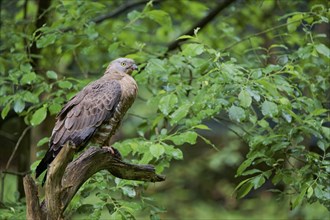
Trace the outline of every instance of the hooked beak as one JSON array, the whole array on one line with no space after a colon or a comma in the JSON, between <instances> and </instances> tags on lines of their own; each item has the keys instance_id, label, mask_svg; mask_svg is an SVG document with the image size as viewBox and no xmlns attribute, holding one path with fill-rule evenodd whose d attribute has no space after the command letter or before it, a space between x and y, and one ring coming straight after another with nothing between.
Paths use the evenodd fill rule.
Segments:
<instances>
[{"instance_id":1,"label":"hooked beak","mask_svg":"<svg viewBox=\"0 0 330 220\"><path fill-rule=\"evenodd\" d=\"M135 64L134 63L131 67L132 70L138 70L138 66Z\"/></svg>"}]
</instances>

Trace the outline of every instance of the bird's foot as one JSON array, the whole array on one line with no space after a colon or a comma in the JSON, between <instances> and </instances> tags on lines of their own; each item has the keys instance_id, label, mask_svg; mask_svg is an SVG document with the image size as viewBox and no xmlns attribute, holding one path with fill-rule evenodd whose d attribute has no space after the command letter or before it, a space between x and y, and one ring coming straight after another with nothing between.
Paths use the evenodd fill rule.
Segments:
<instances>
[{"instance_id":1,"label":"bird's foot","mask_svg":"<svg viewBox=\"0 0 330 220\"><path fill-rule=\"evenodd\" d=\"M122 157L119 151L115 148L111 146L103 146L105 147L101 147L105 149L113 155L113 157L114 157L121 160L122 158Z\"/></svg>"}]
</instances>

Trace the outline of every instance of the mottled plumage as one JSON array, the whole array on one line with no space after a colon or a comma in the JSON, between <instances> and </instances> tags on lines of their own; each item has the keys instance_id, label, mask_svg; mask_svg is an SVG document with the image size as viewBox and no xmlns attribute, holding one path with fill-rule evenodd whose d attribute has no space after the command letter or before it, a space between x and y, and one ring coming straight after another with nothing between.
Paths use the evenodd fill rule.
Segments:
<instances>
[{"instance_id":1,"label":"mottled plumage","mask_svg":"<svg viewBox=\"0 0 330 220\"><path fill-rule=\"evenodd\" d=\"M68 141L79 149L81 149L89 143L101 146L107 146L110 138L118 128L123 117L135 100L138 88L136 82L131 76L131 72L137 68L133 60L125 58L120 58L111 62L107 68L104 75L99 79L89 84L79 92L70 100L65 105L56 117L56 123L51 136L49 144L49 148L44 157L35 170L37 178L49 165L60 151L63 145Z\"/></svg>"}]
</instances>

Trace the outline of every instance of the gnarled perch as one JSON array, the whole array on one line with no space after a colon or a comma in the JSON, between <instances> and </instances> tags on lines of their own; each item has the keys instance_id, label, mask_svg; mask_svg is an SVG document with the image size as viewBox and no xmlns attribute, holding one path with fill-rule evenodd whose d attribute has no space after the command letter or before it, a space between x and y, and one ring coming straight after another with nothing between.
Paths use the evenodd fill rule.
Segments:
<instances>
[{"instance_id":1,"label":"gnarled perch","mask_svg":"<svg viewBox=\"0 0 330 220\"><path fill-rule=\"evenodd\" d=\"M75 148L67 144L56 157L49 167L45 187L45 199L40 206L36 184L32 178L28 175L24 177L24 187L26 195L27 207L27 219L63 219L63 213L73 197L84 182L88 180L91 176L101 170L107 169L112 175L123 179L138 180L152 182L164 181L166 177L155 174L155 168L151 165L137 165L127 163L121 160L120 156L111 154L107 148L103 148L91 147L81 154L78 158L71 162L72 159L75 152Z\"/></svg>"}]
</instances>

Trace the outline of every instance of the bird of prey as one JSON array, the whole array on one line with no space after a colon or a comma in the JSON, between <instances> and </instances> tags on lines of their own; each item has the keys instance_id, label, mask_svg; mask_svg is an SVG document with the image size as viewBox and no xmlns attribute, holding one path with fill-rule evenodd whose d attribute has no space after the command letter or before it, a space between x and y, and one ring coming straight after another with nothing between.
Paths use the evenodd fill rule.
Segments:
<instances>
[{"instance_id":1,"label":"bird of prey","mask_svg":"<svg viewBox=\"0 0 330 220\"><path fill-rule=\"evenodd\" d=\"M136 97L138 89L137 85L131 74L133 70L137 70L137 66L132 59L124 58L118 58L109 64L103 76L99 79L89 84L85 87L66 103L56 117L56 123L51 135L49 143L49 148L44 157L36 168L36 179L43 172L54 159L64 145L68 142L80 150L88 144L103 146L107 146L110 138L118 128L123 117L134 101ZM44 182L46 177L45 174Z\"/></svg>"}]
</instances>

